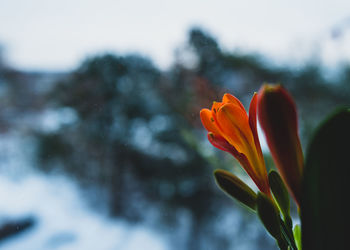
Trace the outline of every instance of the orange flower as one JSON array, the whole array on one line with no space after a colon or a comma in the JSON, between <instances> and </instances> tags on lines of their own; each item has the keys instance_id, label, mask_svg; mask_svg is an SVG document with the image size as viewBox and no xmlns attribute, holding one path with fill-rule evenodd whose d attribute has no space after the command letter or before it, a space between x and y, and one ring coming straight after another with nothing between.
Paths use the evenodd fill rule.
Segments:
<instances>
[{"instance_id":1,"label":"orange flower","mask_svg":"<svg viewBox=\"0 0 350 250\"><path fill-rule=\"evenodd\" d=\"M301 188L301 182L303 170L303 155L298 133L297 115L295 103L287 91L280 85L265 85L260 88L258 96L258 112L260 125L265 133L268 145L275 163L289 191L298 204L300 204Z\"/></svg>"},{"instance_id":2,"label":"orange flower","mask_svg":"<svg viewBox=\"0 0 350 250\"><path fill-rule=\"evenodd\" d=\"M257 94L255 93L252 99L249 110L249 118L241 102L235 97L229 94L225 94L223 97L222 102L214 102L211 110L207 109L203 109L200 111L200 115L202 123L208 132L208 138L212 145L224 151L231 153L240 163L261 191L270 196L270 191L265 164L260 145L257 132L257 120L256 116L257 106Z\"/></svg>"}]
</instances>

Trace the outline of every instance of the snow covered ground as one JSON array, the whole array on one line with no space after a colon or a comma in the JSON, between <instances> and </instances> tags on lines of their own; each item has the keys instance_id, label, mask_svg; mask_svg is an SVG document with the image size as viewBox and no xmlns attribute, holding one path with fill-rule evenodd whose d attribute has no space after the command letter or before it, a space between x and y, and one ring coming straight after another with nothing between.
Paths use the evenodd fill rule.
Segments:
<instances>
[{"instance_id":1,"label":"snow covered ground","mask_svg":"<svg viewBox=\"0 0 350 250\"><path fill-rule=\"evenodd\" d=\"M26 138L15 132L1 135L0 140L0 226L7 220L18 220L29 216L34 218L34 226L14 236L0 242L0 250L100 250L138 250L142 249L157 250L168 250L165 240L145 226L129 224L120 220L114 220L103 214L89 208L85 202L83 195L74 181L64 176L56 175L45 175L37 172L31 167L34 163L31 156L34 149L30 138Z\"/></svg>"},{"instance_id":2,"label":"snow covered ground","mask_svg":"<svg viewBox=\"0 0 350 250\"><path fill-rule=\"evenodd\" d=\"M114 249L123 250L138 250L142 249L159 250L166 250L166 244L157 235L146 228L141 226L133 226L121 221L114 220L90 210L84 203L79 194L79 189L73 182L66 178L62 177L48 177L44 175L34 174L18 179L14 179L10 176L0 175L0 218L2 217L17 219L26 216L33 216L36 220L33 227L23 232L0 243L0 249L13 250L48 250L52 249L69 250L97 250L110 250Z\"/></svg>"}]
</instances>

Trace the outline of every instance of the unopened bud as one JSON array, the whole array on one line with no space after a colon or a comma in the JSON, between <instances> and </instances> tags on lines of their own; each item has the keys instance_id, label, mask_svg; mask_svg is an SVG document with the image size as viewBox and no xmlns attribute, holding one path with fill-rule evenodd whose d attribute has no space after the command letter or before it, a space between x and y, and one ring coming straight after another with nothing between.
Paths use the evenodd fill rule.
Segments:
<instances>
[{"instance_id":1,"label":"unopened bud","mask_svg":"<svg viewBox=\"0 0 350 250\"><path fill-rule=\"evenodd\" d=\"M254 210L256 209L256 200L257 196L256 194L252 189L236 176L231 173L227 171L219 169L221 170L215 170L214 175L217 183L220 188L232 197L240 202L245 205Z\"/></svg>"}]
</instances>

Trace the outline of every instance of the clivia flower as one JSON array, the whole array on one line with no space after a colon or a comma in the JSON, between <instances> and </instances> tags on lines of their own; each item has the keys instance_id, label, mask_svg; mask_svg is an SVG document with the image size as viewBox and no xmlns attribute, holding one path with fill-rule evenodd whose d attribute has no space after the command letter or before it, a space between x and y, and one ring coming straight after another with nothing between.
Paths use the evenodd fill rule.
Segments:
<instances>
[{"instance_id":1,"label":"clivia flower","mask_svg":"<svg viewBox=\"0 0 350 250\"><path fill-rule=\"evenodd\" d=\"M230 94L225 94L222 99L222 102L214 102L211 109L203 109L200 111L200 115L202 123L208 132L208 138L212 145L233 155L239 162L261 191L271 197L267 173L261 149L257 131L257 94L255 93L251 101L249 109L249 117L241 102L237 98Z\"/></svg>"},{"instance_id":2,"label":"clivia flower","mask_svg":"<svg viewBox=\"0 0 350 250\"><path fill-rule=\"evenodd\" d=\"M265 134L269 148L275 163L289 191L298 204L300 204L301 188L301 182L303 170L303 155L298 133L298 129L296 107L292 98L286 90L280 85L269 85L265 84L261 88L258 94L258 110L259 122Z\"/></svg>"}]
</instances>

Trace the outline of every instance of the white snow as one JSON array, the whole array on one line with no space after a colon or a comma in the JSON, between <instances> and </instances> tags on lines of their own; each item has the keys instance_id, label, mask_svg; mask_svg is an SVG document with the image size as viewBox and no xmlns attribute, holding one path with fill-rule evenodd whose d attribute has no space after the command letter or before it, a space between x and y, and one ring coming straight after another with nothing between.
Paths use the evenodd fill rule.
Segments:
<instances>
[{"instance_id":1,"label":"white snow","mask_svg":"<svg viewBox=\"0 0 350 250\"><path fill-rule=\"evenodd\" d=\"M25 249L28 250L48 250L52 249L69 250L87 250L91 249L108 250L112 249L129 250L149 249L156 250L166 250L166 244L154 233L147 228L142 226L133 226L121 221L111 219L108 217L97 213L88 208L84 203L78 188L72 181L65 177L49 176L38 174L32 174L23 178L15 179L5 175L0 175L0 216L15 219L22 218L25 216L34 216L37 220L34 226L26 231L6 240L0 244L0 249L13 250Z\"/></svg>"},{"instance_id":2,"label":"white snow","mask_svg":"<svg viewBox=\"0 0 350 250\"><path fill-rule=\"evenodd\" d=\"M87 204L79 186L70 178L60 175L47 175L39 173L32 167L35 162L32 158L34 147L33 141L17 132L11 132L0 135L0 226L7 220L16 220L31 216L35 218L34 226L12 237L0 242L0 250L104 250L139 250L143 249L156 250L167 250L166 241L158 234L145 225L139 224L130 224L119 219L113 219L99 211L92 210Z\"/></svg>"}]
</instances>

